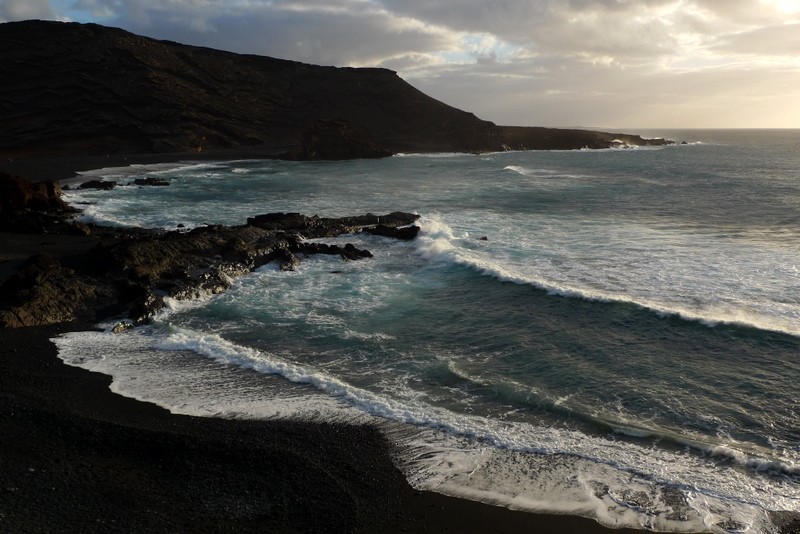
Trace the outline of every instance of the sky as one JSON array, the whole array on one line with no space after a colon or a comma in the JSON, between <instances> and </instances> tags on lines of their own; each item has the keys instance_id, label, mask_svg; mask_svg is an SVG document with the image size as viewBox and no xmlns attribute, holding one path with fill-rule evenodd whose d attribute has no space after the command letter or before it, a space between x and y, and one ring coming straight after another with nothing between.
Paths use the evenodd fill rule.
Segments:
<instances>
[{"instance_id":1,"label":"sky","mask_svg":"<svg viewBox=\"0 0 800 534\"><path fill-rule=\"evenodd\" d=\"M800 128L800 0L209 0L0 0L0 21L43 19L100 23L154 38L325 65L388 68L428 95L501 125L651 128Z\"/></svg>"}]
</instances>

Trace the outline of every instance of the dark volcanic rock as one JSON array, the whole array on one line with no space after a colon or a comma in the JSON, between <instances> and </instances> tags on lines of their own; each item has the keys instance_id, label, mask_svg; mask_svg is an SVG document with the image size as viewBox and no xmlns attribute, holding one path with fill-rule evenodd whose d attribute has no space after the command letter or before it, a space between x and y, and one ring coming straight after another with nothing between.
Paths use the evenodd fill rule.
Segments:
<instances>
[{"instance_id":1,"label":"dark volcanic rock","mask_svg":"<svg viewBox=\"0 0 800 534\"><path fill-rule=\"evenodd\" d=\"M57 181L45 181L31 184L33 194L28 203L28 208L33 210L44 211L53 211L60 212L71 211L69 207L62 198L62 191L60 185Z\"/></svg>"},{"instance_id":2,"label":"dark volcanic rock","mask_svg":"<svg viewBox=\"0 0 800 534\"><path fill-rule=\"evenodd\" d=\"M513 150L554 150L591 149L617 148L623 146L660 146L673 143L671 141L660 138L646 139L636 135L589 130L561 129L534 127L523 127L501 126L502 135L506 148Z\"/></svg>"},{"instance_id":3,"label":"dark volcanic rock","mask_svg":"<svg viewBox=\"0 0 800 534\"><path fill-rule=\"evenodd\" d=\"M254 224L233 227L216 225L196 228L188 232L93 228L99 243L87 253L71 256L69 269L49 257L40 257L32 260L11 277L0 281L0 325L13 327L46 324L82 319L97 320L121 314L138 324L146 321L163 306L165 296L184 299L227 290L234 279L269 262L278 261L282 270L295 270L301 261L295 253L340 255L345 261L372 257L371 253L349 244L342 247L315 242L307 243L301 236L318 238L358 232L381 221L402 225L411 223L419 216L397 212L385 216L368 215L338 218L309 217L299 214L269 214L253 218Z\"/></svg>"},{"instance_id":4,"label":"dark volcanic rock","mask_svg":"<svg viewBox=\"0 0 800 534\"><path fill-rule=\"evenodd\" d=\"M317 121L308 129L302 133L299 146L291 150L288 155L289 159L306 160L338 160L379 158L391 156L392 152L379 146L376 142L355 129L349 121L341 120L333 121Z\"/></svg>"},{"instance_id":5,"label":"dark volcanic rock","mask_svg":"<svg viewBox=\"0 0 800 534\"><path fill-rule=\"evenodd\" d=\"M117 183L113 181L92 180L80 184L79 189L91 189L110 190L116 187Z\"/></svg>"},{"instance_id":6,"label":"dark volcanic rock","mask_svg":"<svg viewBox=\"0 0 800 534\"><path fill-rule=\"evenodd\" d=\"M61 188L57 181L42 182L33 184L24 178L0 172L0 212L5 214L27 210L46 211L66 211L70 209L62 198Z\"/></svg>"},{"instance_id":7,"label":"dark volcanic rock","mask_svg":"<svg viewBox=\"0 0 800 534\"><path fill-rule=\"evenodd\" d=\"M393 227L409 225L418 219L419 215L401 212L395 212L387 215L380 216L369 214L354 217L334 218L321 218L317 216L307 216L296 213L274 213L259 215L247 219L248 225L267 230L287 233L296 232L307 238L324 237L360 231L367 227L382 225L389 227Z\"/></svg>"},{"instance_id":8,"label":"dark volcanic rock","mask_svg":"<svg viewBox=\"0 0 800 534\"><path fill-rule=\"evenodd\" d=\"M69 212L63 214L50 212L25 211L23 212L9 212L0 213L0 231L27 234L48 234L82 236L87 236L91 234L91 229L88 225L75 221L70 221L65 219Z\"/></svg>"},{"instance_id":9,"label":"dark volcanic rock","mask_svg":"<svg viewBox=\"0 0 800 534\"><path fill-rule=\"evenodd\" d=\"M295 271L300 264L300 259L296 256L287 248L279 248L271 255L271 259L279 262L280 268L283 271Z\"/></svg>"},{"instance_id":10,"label":"dark volcanic rock","mask_svg":"<svg viewBox=\"0 0 800 534\"><path fill-rule=\"evenodd\" d=\"M0 172L0 212L17 212L26 209L33 194L32 188L30 182L20 177Z\"/></svg>"},{"instance_id":11,"label":"dark volcanic rock","mask_svg":"<svg viewBox=\"0 0 800 534\"><path fill-rule=\"evenodd\" d=\"M89 24L36 21L0 23L0 111L4 121L0 133L0 160L37 158L42 156L175 153L237 149L258 150L258 154L308 159L334 159L383 156L391 153L448 151L473 152L519 149L605 147L621 136L588 131L500 127L427 96L386 69L324 67L258 56L237 54L145 38L118 29ZM637 136L630 136L630 144L646 143Z\"/></svg>"},{"instance_id":12,"label":"dark volcanic rock","mask_svg":"<svg viewBox=\"0 0 800 534\"><path fill-rule=\"evenodd\" d=\"M47 233L51 234L88 235L86 226L77 222L68 222L67 218L76 212L63 201L61 188L56 180L31 184L27 179L0 172L0 231L33 234Z\"/></svg>"},{"instance_id":13,"label":"dark volcanic rock","mask_svg":"<svg viewBox=\"0 0 800 534\"><path fill-rule=\"evenodd\" d=\"M372 253L367 250L356 248L353 244L347 243L343 248L341 255L344 259L349 260L356 260L365 258L369 258L373 257Z\"/></svg>"},{"instance_id":14,"label":"dark volcanic rock","mask_svg":"<svg viewBox=\"0 0 800 534\"><path fill-rule=\"evenodd\" d=\"M0 327L18 327L57 323L74 320L79 314L87 312L87 304L97 299L97 288L78 277L73 271L64 268L50 256L41 255L30 258L19 271L0 285Z\"/></svg>"},{"instance_id":15,"label":"dark volcanic rock","mask_svg":"<svg viewBox=\"0 0 800 534\"><path fill-rule=\"evenodd\" d=\"M304 243L298 246L299 251L307 255L319 254L334 255L338 255L347 260L356 260L374 257L370 251L363 249L359 249L349 243L342 247L335 245L330 245L322 243Z\"/></svg>"},{"instance_id":16,"label":"dark volcanic rock","mask_svg":"<svg viewBox=\"0 0 800 534\"><path fill-rule=\"evenodd\" d=\"M403 227L393 227L383 224L379 224L374 227L368 227L363 229L364 232L374 235L389 237L402 240L412 240L416 238L420 230L420 227L415 225Z\"/></svg>"},{"instance_id":17,"label":"dark volcanic rock","mask_svg":"<svg viewBox=\"0 0 800 534\"><path fill-rule=\"evenodd\" d=\"M317 217L309 217L296 212L288 213L280 213L269 213L247 218L247 224L251 226L256 226L268 230L279 230L284 231L293 228L304 228L310 226Z\"/></svg>"}]
</instances>

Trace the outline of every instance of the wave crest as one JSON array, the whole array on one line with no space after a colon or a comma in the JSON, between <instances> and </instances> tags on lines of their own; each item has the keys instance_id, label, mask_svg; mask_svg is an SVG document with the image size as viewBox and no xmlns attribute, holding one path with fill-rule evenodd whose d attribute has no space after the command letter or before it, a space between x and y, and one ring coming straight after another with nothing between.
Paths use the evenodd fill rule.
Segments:
<instances>
[{"instance_id":1,"label":"wave crest","mask_svg":"<svg viewBox=\"0 0 800 534\"><path fill-rule=\"evenodd\" d=\"M476 247L474 238L470 237L468 232L458 233L439 217L424 217L419 221L421 231L416 243L415 253L426 260L463 266L500 281L536 287L550 295L596 302L613 302L633 305L665 317L674 316L689 321L698 322L712 328L722 324L762 330L800 337L800 324L793 320L767 317L742 309L693 309L680 304L663 302L630 294L623 294L575 285L569 285L533 275L529 272L522 272L511 263L493 256L493 252L483 247Z\"/></svg>"}]
</instances>

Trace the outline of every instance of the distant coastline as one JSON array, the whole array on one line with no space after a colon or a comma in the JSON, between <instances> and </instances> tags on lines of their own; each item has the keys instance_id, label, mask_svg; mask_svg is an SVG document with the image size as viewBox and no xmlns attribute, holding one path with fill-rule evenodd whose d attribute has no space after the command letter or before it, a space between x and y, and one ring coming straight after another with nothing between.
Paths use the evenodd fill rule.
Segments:
<instances>
[{"instance_id":1,"label":"distant coastline","mask_svg":"<svg viewBox=\"0 0 800 534\"><path fill-rule=\"evenodd\" d=\"M265 57L230 53L141 37L119 29L90 24L26 21L0 24L0 75L11 82L0 87L0 98L9 104L0 138L0 161L84 157L102 166L100 158L138 154L140 160L170 159L177 154L230 158L237 153L296 160L327 160L383 157L400 152L478 152L516 150L607 148L621 145L646 146L667 144L671 141L595 130L510 126L500 126L433 99L406 83L393 70L324 67Z\"/></svg>"}]
</instances>

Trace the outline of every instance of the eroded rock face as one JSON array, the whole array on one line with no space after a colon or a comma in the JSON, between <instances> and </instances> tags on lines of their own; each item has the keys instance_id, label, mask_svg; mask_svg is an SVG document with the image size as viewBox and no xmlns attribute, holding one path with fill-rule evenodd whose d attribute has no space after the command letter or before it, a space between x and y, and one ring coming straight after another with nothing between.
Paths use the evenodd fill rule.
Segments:
<instances>
[{"instance_id":1,"label":"eroded rock face","mask_svg":"<svg viewBox=\"0 0 800 534\"><path fill-rule=\"evenodd\" d=\"M0 309L0 327L18 327L56 323L74 320L83 310L84 303L94 300L97 296L97 288L80 277L73 271L62 267L59 263L49 256L41 255L30 258L19 271L0 285L0 301L7 304L5 309Z\"/></svg>"},{"instance_id":2,"label":"eroded rock face","mask_svg":"<svg viewBox=\"0 0 800 534\"><path fill-rule=\"evenodd\" d=\"M5 173L0 173L0 212L15 212L25 210L33 194L30 182L22 178Z\"/></svg>"},{"instance_id":3,"label":"eroded rock face","mask_svg":"<svg viewBox=\"0 0 800 534\"><path fill-rule=\"evenodd\" d=\"M378 145L376 141L368 137L354 127L348 120L320 120L315 122L301 134L299 145L287 154L289 159L306 160L330 160L371 159L391 156L392 152Z\"/></svg>"},{"instance_id":4,"label":"eroded rock face","mask_svg":"<svg viewBox=\"0 0 800 534\"><path fill-rule=\"evenodd\" d=\"M36 183L31 183L27 179L9 174L4 172L0 172L0 213L15 213L27 210L44 211L67 211L70 207L63 201L61 187L57 181L51 181Z\"/></svg>"},{"instance_id":5,"label":"eroded rock face","mask_svg":"<svg viewBox=\"0 0 800 534\"><path fill-rule=\"evenodd\" d=\"M92 189L109 190L114 189L118 184L114 181L92 180L80 184L79 189Z\"/></svg>"},{"instance_id":6,"label":"eroded rock face","mask_svg":"<svg viewBox=\"0 0 800 534\"><path fill-rule=\"evenodd\" d=\"M384 224L379 224L374 227L368 227L363 229L363 231L372 235L376 235L403 240L412 240L416 238L420 230L420 227L415 225L400 227L388 226Z\"/></svg>"}]
</instances>

